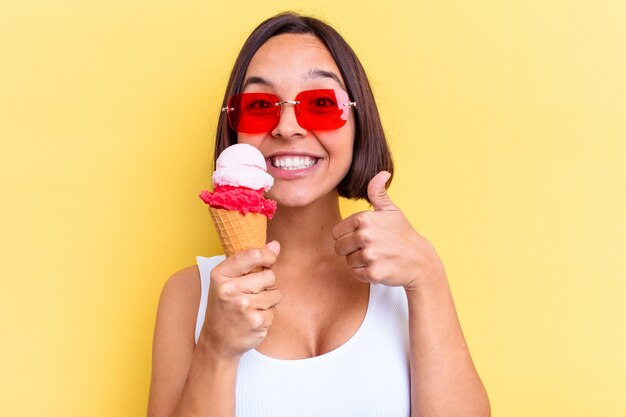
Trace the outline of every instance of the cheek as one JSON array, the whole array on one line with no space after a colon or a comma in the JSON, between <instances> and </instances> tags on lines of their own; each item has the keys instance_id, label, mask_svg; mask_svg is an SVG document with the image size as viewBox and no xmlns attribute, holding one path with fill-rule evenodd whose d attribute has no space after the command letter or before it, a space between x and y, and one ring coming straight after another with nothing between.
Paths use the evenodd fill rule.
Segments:
<instances>
[{"instance_id":1,"label":"cheek","mask_svg":"<svg viewBox=\"0 0 626 417\"><path fill-rule=\"evenodd\" d=\"M351 129L346 132L341 132L344 134L327 137L323 144L330 158L331 165L336 167L341 170L345 176L351 165L353 157L354 135Z\"/></svg>"},{"instance_id":2,"label":"cheek","mask_svg":"<svg viewBox=\"0 0 626 417\"><path fill-rule=\"evenodd\" d=\"M255 148L259 148L261 143L263 139L263 136L257 135L238 134L237 139L237 143L242 143L251 145L257 147Z\"/></svg>"},{"instance_id":3,"label":"cheek","mask_svg":"<svg viewBox=\"0 0 626 417\"><path fill-rule=\"evenodd\" d=\"M352 143L350 143L350 146L344 146L340 149L335 152L335 163L340 167L342 179L346 175L350 168L352 164L353 158L353 152Z\"/></svg>"}]
</instances>

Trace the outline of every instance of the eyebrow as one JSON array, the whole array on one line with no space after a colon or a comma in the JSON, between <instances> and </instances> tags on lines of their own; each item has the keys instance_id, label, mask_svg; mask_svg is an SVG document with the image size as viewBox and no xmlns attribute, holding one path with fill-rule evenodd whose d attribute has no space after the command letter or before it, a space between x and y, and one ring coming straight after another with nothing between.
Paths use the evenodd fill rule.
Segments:
<instances>
[{"instance_id":1,"label":"eyebrow","mask_svg":"<svg viewBox=\"0 0 626 417\"><path fill-rule=\"evenodd\" d=\"M269 87L273 87L273 83L272 83L268 80L262 77L258 76L251 76L246 79L242 87L242 91L243 91L250 85L256 84L261 85L263 85Z\"/></svg>"},{"instance_id":2,"label":"eyebrow","mask_svg":"<svg viewBox=\"0 0 626 417\"><path fill-rule=\"evenodd\" d=\"M304 79L327 78L333 79L335 81L341 86L341 88L345 90L345 87L338 75L333 72L315 68L317 69L312 69L305 75Z\"/></svg>"},{"instance_id":3,"label":"eyebrow","mask_svg":"<svg viewBox=\"0 0 626 417\"><path fill-rule=\"evenodd\" d=\"M345 90L345 86L341 80L338 75L333 72L316 68L308 71L304 78L306 80L320 78L329 78L335 81ZM244 91L248 86L253 85L261 85L273 88L274 84L270 81L262 77L258 76L249 76L245 81L243 85L241 90Z\"/></svg>"}]
</instances>

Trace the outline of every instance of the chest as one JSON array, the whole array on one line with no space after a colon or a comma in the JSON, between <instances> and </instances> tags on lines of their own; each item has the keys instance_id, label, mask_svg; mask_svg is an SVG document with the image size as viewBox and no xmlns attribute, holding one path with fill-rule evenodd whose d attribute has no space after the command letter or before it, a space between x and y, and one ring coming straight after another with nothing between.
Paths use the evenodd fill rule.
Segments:
<instances>
[{"instance_id":1,"label":"chest","mask_svg":"<svg viewBox=\"0 0 626 417\"><path fill-rule=\"evenodd\" d=\"M333 301L329 296L326 302L318 303L295 299L284 296L280 305L276 308L274 321L266 337L256 350L269 357L290 360L316 357L332 351L341 346L357 333L365 319L369 303L369 286L356 288L350 295L337 298Z\"/></svg>"},{"instance_id":2,"label":"chest","mask_svg":"<svg viewBox=\"0 0 626 417\"><path fill-rule=\"evenodd\" d=\"M236 390L236 401L237 417L337 416L348 417L354 416L387 417L408 417L410 412L410 392L408 366L395 360L387 362L378 358L373 362L342 361L341 365L319 366L314 369L298 369L292 366L272 368L270 373L265 366L255 363L255 359L241 363Z\"/></svg>"},{"instance_id":3,"label":"chest","mask_svg":"<svg viewBox=\"0 0 626 417\"><path fill-rule=\"evenodd\" d=\"M410 413L410 385L409 362L404 338L399 334L368 332L360 333L361 329L356 335L340 347L324 355L302 360L279 360L268 357L255 350L246 353L240 362L236 384L237 417L332 416L408 417ZM374 330L370 327L364 330Z\"/></svg>"},{"instance_id":4,"label":"chest","mask_svg":"<svg viewBox=\"0 0 626 417\"><path fill-rule=\"evenodd\" d=\"M400 293L397 297L386 290L378 290L379 294L373 289L373 295L364 319L355 334L337 348L319 356L296 360L283 360L270 357L257 350L252 350L243 355L239 364L236 387L236 403L237 417L330 416L408 417L410 413L410 381L408 313Z\"/></svg>"}]
</instances>

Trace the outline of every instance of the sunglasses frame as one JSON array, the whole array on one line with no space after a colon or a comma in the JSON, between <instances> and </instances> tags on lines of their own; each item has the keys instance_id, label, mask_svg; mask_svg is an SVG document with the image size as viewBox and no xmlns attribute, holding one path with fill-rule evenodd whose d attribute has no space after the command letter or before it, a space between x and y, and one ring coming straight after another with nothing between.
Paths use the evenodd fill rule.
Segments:
<instances>
[{"instance_id":1,"label":"sunglasses frame","mask_svg":"<svg viewBox=\"0 0 626 417\"><path fill-rule=\"evenodd\" d=\"M221 112L226 113L228 117L228 122L231 128L239 133L243 133L256 134L268 132L274 129L278 126L282 112L282 105L289 104L296 106L300 105L302 101L296 100L284 100L280 101L280 98L274 94L270 93L239 93L228 98L228 105L221 108ZM235 128L234 123L231 118L229 113L235 111L235 107L231 107L231 103L234 97L245 95L246 94L260 94L269 95L275 97L278 101L272 104L276 107L280 107L276 116L276 124L269 129L265 129L260 131L241 131ZM303 94L321 91L333 90L336 96L338 91L346 95L347 103L336 103L348 108L355 107L356 109L357 103L354 101L350 101L346 91L341 89L313 89L311 90L303 90L296 95L296 99ZM308 130L334 130L342 127L347 119L340 126L331 128L312 128L302 126L300 117L301 111L301 107L296 107L296 120L300 126ZM339 105L337 109L341 109Z\"/></svg>"}]
</instances>

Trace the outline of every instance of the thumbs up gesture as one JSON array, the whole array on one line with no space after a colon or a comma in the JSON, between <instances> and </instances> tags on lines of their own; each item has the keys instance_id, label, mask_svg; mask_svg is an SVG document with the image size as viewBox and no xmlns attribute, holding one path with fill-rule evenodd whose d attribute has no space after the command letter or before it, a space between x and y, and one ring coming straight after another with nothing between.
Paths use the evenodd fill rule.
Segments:
<instances>
[{"instance_id":1,"label":"thumbs up gesture","mask_svg":"<svg viewBox=\"0 0 626 417\"><path fill-rule=\"evenodd\" d=\"M443 265L431 244L415 231L400 209L392 202L385 189L385 185L391 176L389 172L381 171L368 183L368 196L374 210L356 213L343 220L334 227L332 235L335 240L335 250L338 255L345 256L356 277L362 281L382 284L390 286L403 286L407 291L416 290L430 282L446 279Z\"/></svg>"}]
</instances>

